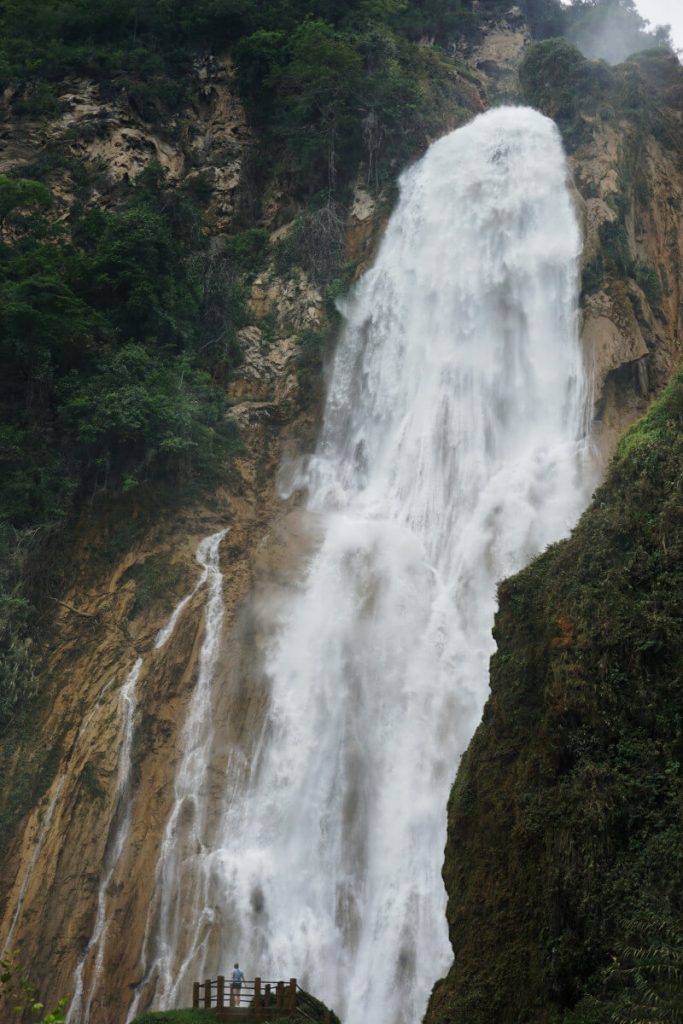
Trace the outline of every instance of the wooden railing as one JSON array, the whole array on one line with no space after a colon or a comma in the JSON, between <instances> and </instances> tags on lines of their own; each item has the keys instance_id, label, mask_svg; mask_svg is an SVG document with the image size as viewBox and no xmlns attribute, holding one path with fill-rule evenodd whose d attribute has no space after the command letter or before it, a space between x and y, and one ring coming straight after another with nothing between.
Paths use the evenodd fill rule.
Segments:
<instances>
[{"instance_id":1,"label":"wooden railing","mask_svg":"<svg viewBox=\"0 0 683 1024\"><path fill-rule=\"evenodd\" d=\"M214 1011L218 1017L267 1021L276 1011L280 1016L288 1016L296 1012L297 1016L321 1024L332 1024L333 1015L327 1010L321 1018L320 1005L298 986L296 978L292 978L288 981L265 981L258 977L251 981L243 981L238 995L232 989L231 978L219 975L217 979L207 979L203 982L195 982L193 986L193 1008L203 1007Z\"/></svg>"}]
</instances>

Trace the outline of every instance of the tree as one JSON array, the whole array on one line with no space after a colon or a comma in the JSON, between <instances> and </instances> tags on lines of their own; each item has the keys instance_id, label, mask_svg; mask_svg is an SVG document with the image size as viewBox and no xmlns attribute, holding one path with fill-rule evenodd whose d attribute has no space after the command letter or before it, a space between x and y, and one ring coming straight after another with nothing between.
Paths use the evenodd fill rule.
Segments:
<instances>
[{"instance_id":1,"label":"tree","mask_svg":"<svg viewBox=\"0 0 683 1024\"><path fill-rule=\"evenodd\" d=\"M0 996L7 1008L18 1019L29 1020L34 1024L64 1024L64 1008L69 1001L65 998L61 999L51 1011L44 1013L45 1007L38 997L36 987L22 966L18 951L10 951L0 961Z\"/></svg>"},{"instance_id":2,"label":"tree","mask_svg":"<svg viewBox=\"0 0 683 1024\"><path fill-rule=\"evenodd\" d=\"M40 182L27 179L11 178L0 174L0 226L4 225L9 215L17 209L25 210L46 209L51 205L52 197L46 186Z\"/></svg>"}]
</instances>

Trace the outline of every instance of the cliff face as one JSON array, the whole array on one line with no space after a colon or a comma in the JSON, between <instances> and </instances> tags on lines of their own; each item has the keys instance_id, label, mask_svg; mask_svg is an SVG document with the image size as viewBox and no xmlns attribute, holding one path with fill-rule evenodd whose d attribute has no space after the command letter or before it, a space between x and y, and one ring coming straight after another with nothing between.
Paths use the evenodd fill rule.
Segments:
<instances>
[{"instance_id":1,"label":"cliff face","mask_svg":"<svg viewBox=\"0 0 683 1024\"><path fill-rule=\"evenodd\" d=\"M100 1024L119 1024L122 994L141 981L139 960L157 856L172 799L182 725L196 677L204 625L205 591L192 595L167 646L155 651L153 640L179 600L192 591L201 571L193 556L199 539L228 527L220 553L225 611L215 712L223 736L214 762L221 771L230 753L247 760L266 697L252 654L266 619L253 613L262 589L291 585L291 568L316 538L310 523L277 496L276 473L284 458L310 448L315 431L319 390L312 384L328 314L321 288L293 262L270 260L247 282L249 322L241 329L242 364L230 384L231 415L240 427L243 448L220 487L208 494L178 498L164 491L126 496L83 513L61 537L45 572L60 583L50 594L44 638L42 692L32 725L3 744L0 756L5 785L0 805L4 830L0 884L0 942L20 946L47 1001L71 992L74 968L96 924L98 894L115 809L121 733L120 688L140 656L130 837L109 883L106 978L92 1010ZM596 363L596 400L605 452L612 449L618 431L643 410L678 364L681 166L670 137L600 111L580 117L583 133L572 148L571 163L586 227L585 337L588 359ZM101 168L94 188L83 196L67 161L55 182L55 219L67 222L76 205L102 209L117 201L117 190L155 159L179 188L209 182L206 221L219 249L249 198L254 133L236 96L230 61L211 59L195 64L189 107L162 126L150 126L121 95L112 101L95 83L74 78L60 85L60 116L41 121L11 116L6 95L1 173L25 167L55 146ZM517 13L488 25L483 41L459 54L459 106L439 125L444 131L500 96L518 96L516 70L530 37ZM388 201L358 183L343 219L346 254L357 271L368 263L387 212ZM449 912L456 953L478 928L478 912L455 905L469 867L452 844L465 841L476 812L460 815L455 796L446 872L452 899ZM264 198L262 223L277 244L292 232L289 197L271 182ZM676 121L678 80L656 64L643 66L644 86ZM453 975L435 998L433 1020L449 1020L459 980ZM612 223L625 231L623 265L606 256ZM623 177L636 151L637 175ZM471 964L462 961L462 978L471 978Z\"/></svg>"},{"instance_id":2,"label":"cliff face","mask_svg":"<svg viewBox=\"0 0 683 1024\"><path fill-rule=\"evenodd\" d=\"M491 694L480 726L460 766L451 798L444 874L449 894L448 918L456 961L448 977L435 988L426 1020L430 1022L581 1022L629 1019L675 1019L664 1015L680 1005L681 895L683 881L681 800L683 796L680 671L682 658L680 552L683 535L683 461L681 405L683 384L679 378L652 412L624 438L607 479L570 539L553 547L518 576L502 584L495 633L498 650L491 663Z\"/></svg>"},{"instance_id":3,"label":"cliff face","mask_svg":"<svg viewBox=\"0 0 683 1024\"><path fill-rule=\"evenodd\" d=\"M566 141L584 229L583 280L583 341L592 372L596 409L596 439L604 452L611 453L623 428L644 411L652 395L658 393L680 361L682 225L680 215L683 158L682 137L683 107L681 66L673 55L652 51L617 68L590 64L564 44L548 41L530 51L521 68L523 96L558 121Z\"/></svg>"},{"instance_id":4,"label":"cliff face","mask_svg":"<svg viewBox=\"0 0 683 1024\"><path fill-rule=\"evenodd\" d=\"M584 1024L614 1020L673 1020L681 993L681 715L679 678L681 665L679 550L683 531L680 377L653 411L622 440L606 481L570 539L552 548L518 576L500 586L495 632L498 650L491 663L491 694L480 726L461 763L451 797L444 875L449 896L448 919L455 960L449 975L435 987L426 1018L427 1024L503 1024L521 1021ZM583 336L594 370L598 441L609 455L622 427L639 412L680 361L681 132L683 72L675 59L649 54L619 69L591 66L553 41L530 52L521 70L525 94L558 120L565 135L585 226Z\"/></svg>"}]
</instances>

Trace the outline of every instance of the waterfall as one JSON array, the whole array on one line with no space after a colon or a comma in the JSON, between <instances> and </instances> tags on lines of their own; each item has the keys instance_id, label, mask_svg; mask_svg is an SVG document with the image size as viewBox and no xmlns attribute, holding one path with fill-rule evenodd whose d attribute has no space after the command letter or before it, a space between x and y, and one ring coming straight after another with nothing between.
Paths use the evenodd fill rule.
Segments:
<instances>
[{"instance_id":1,"label":"waterfall","mask_svg":"<svg viewBox=\"0 0 683 1024\"><path fill-rule=\"evenodd\" d=\"M15 930L24 907L24 903L37 861L42 851L51 826L55 809L63 788L65 777L63 774L59 776L37 832L31 857L23 875L14 911L11 918L10 927L0 952L0 961L11 951Z\"/></svg>"},{"instance_id":2,"label":"waterfall","mask_svg":"<svg viewBox=\"0 0 683 1024\"><path fill-rule=\"evenodd\" d=\"M204 733L194 731L203 714L193 701L187 728L189 749L176 782L176 809L166 830L157 877L165 902L154 942L147 942L147 978L157 975L155 1002L162 1007L187 1002L191 981L224 970L238 957L247 974L298 979L337 1011L346 1024L418 1024L434 981L445 973L451 960L441 870L446 831L446 804L457 763L476 726L486 698L497 580L514 572L570 529L588 497L587 388L577 329L577 281L580 235L566 181L568 168L554 123L528 108L503 108L485 114L437 142L401 179L400 201L389 223L375 264L340 305L344 323L331 372L324 422L316 452L294 477L321 540L296 589L282 600L264 663L271 693L246 785L238 799L227 799L219 827L209 843L193 826L194 846L172 847L180 810L201 790L207 767L194 751ZM205 939L209 923L220 936L211 949Z\"/></svg>"},{"instance_id":3,"label":"waterfall","mask_svg":"<svg viewBox=\"0 0 683 1024\"><path fill-rule=\"evenodd\" d=\"M189 598L203 585L208 583L204 636L199 657L198 679L190 702L182 736L183 753L175 781L173 806L163 837L156 871L155 892L158 902L151 901L142 954L142 966L151 958L153 964L153 982L160 1000L173 1006L176 995L176 977L183 970L174 957L184 945L194 953L200 944L206 921L212 919L212 910L207 901L206 881L203 866L205 862L205 834L212 735L211 690L224 614L222 587L223 579L219 566L220 545L228 530L223 530L206 538L199 544L195 556L204 571L190 596L181 602L166 627L157 634L156 647L162 646ZM129 1020L135 1017L144 988L140 986L134 997L128 1015Z\"/></svg>"},{"instance_id":4,"label":"waterfall","mask_svg":"<svg viewBox=\"0 0 683 1024\"><path fill-rule=\"evenodd\" d=\"M95 922L92 934L74 971L73 994L65 1024L89 1024L105 961L106 939L109 925L108 892L116 869L127 842L132 821L133 799L131 788L133 766L131 757L135 723L137 685L143 665L143 657L138 657L121 690L119 702L121 720L116 792L98 893ZM187 742L183 763L192 762L194 782L201 773L197 771L197 758L207 757L205 751L200 749L210 727L210 719L207 714L208 692L223 613L222 578L218 568L219 545L227 531L225 529L202 540L195 554L202 571L193 589L177 604L168 620L155 636L154 649L159 650L168 643L184 609L200 589L209 581L206 609L205 637L200 656L199 680L192 700L184 735ZM82 726L74 746L77 747L82 734L94 713L93 709ZM176 786L176 809L179 814L185 790L179 798ZM101 694L101 698L111 684L107 684ZM182 786L182 770L178 782Z\"/></svg>"},{"instance_id":5,"label":"waterfall","mask_svg":"<svg viewBox=\"0 0 683 1024\"><path fill-rule=\"evenodd\" d=\"M109 887L116 867L127 842L132 818L132 749L137 701L136 690L143 662L142 658L138 656L120 692L119 701L121 723L116 786L113 815L110 824L98 894L94 929L85 949L77 964L74 974L74 990L66 1019L67 1024L88 1024L93 1000L100 980L103 964L109 920L107 909Z\"/></svg>"}]
</instances>

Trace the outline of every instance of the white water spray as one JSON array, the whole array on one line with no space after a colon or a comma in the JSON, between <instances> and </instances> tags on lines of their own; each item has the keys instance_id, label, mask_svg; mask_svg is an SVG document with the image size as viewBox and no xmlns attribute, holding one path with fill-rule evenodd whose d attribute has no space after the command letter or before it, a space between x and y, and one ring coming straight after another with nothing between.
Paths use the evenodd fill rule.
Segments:
<instances>
[{"instance_id":1,"label":"white water spray","mask_svg":"<svg viewBox=\"0 0 683 1024\"><path fill-rule=\"evenodd\" d=\"M282 606L265 664L271 687L270 706L245 793L227 806L219 834L208 845L193 823L194 847L172 845L182 809L204 820L194 795L205 790L206 765L196 751L206 734L199 690L188 720L188 749L177 783L176 810L166 831L158 875L165 909L145 955L158 1006L186 1001L191 981L225 969L237 954L248 972L276 978L295 975L350 1023L417 1024L432 986L451 962L441 870L448 794L457 762L479 719L487 691L496 583L568 531L586 501L586 387L577 331L577 259L581 246L559 134L552 122L529 109L491 111L440 141L401 179L401 196L375 263L341 307L345 320L331 376L324 426L316 454L294 483L304 489L323 538L300 587Z\"/></svg>"}]
</instances>

